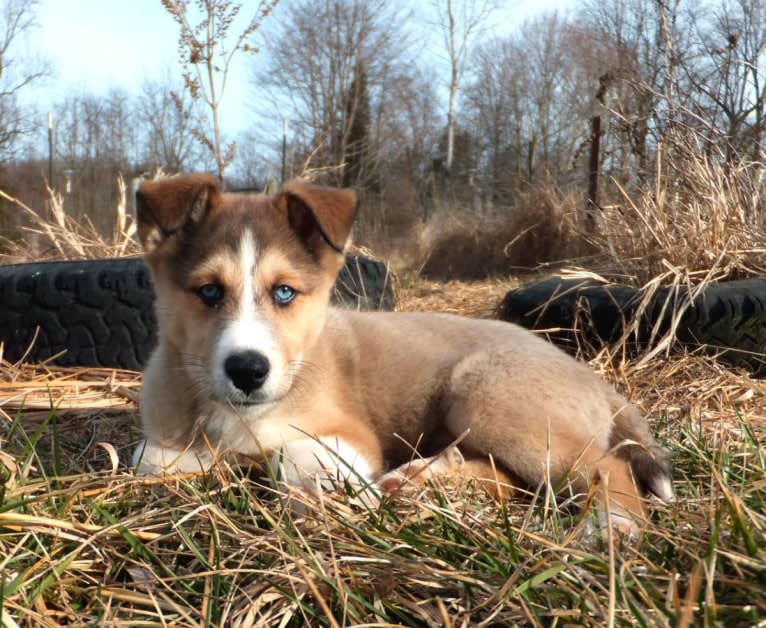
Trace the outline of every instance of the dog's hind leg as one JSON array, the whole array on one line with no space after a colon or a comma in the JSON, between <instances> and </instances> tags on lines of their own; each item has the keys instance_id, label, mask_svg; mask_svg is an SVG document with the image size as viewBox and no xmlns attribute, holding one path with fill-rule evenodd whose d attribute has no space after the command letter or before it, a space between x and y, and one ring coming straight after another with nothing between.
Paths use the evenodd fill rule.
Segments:
<instances>
[{"instance_id":1,"label":"dog's hind leg","mask_svg":"<svg viewBox=\"0 0 766 628\"><path fill-rule=\"evenodd\" d=\"M570 477L576 489L582 491L587 490L588 485L596 484L595 496L601 529L606 530L607 521L611 518L611 525L624 534L634 536L639 532L637 524L645 520L645 509L630 467L625 461L610 453L590 446L583 454L570 471Z\"/></svg>"},{"instance_id":2,"label":"dog's hind leg","mask_svg":"<svg viewBox=\"0 0 766 628\"><path fill-rule=\"evenodd\" d=\"M615 394L613 404L614 425L610 434L609 447L611 452L628 463L638 484L644 493L651 493L666 502L672 502L675 497L672 481L671 466L668 453L656 444L643 417L635 406L628 404L620 396Z\"/></svg>"},{"instance_id":3,"label":"dog's hind leg","mask_svg":"<svg viewBox=\"0 0 766 628\"><path fill-rule=\"evenodd\" d=\"M503 469L494 464L490 457L463 453L457 446L451 446L434 456L414 459L386 473L375 482L381 493L394 493L411 488L420 488L430 480L463 481L474 481L497 499L505 499L511 496L514 488L519 482Z\"/></svg>"},{"instance_id":4,"label":"dog's hind leg","mask_svg":"<svg viewBox=\"0 0 766 628\"><path fill-rule=\"evenodd\" d=\"M633 521L643 519L644 511L641 498L627 461L609 452L614 419L613 401L616 395L608 386L592 373L566 356L549 353L523 355L501 348L470 355L453 369L445 399L446 427L454 436L468 432L461 444L468 449L483 455L491 454L496 462L532 488L545 481L555 485L569 478L578 492L586 492L590 482L600 481L597 496L601 512L609 504L614 525L623 531L635 532Z\"/></svg>"}]
</instances>

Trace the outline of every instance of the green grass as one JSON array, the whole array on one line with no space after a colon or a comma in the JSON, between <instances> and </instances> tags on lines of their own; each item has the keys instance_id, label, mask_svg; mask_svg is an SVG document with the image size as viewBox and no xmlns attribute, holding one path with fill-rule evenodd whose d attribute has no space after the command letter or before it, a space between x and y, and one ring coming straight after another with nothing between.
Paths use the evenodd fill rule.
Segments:
<instances>
[{"instance_id":1,"label":"green grass","mask_svg":"<svg viewBox=\"0 0 766 628\"><path fill-rule=\"evenodd\" d=\"M550 509L543 497L496 504L475 486L434 487L371 510L353 506L342 495L307 501L309 513L297 518L284 505L284 498L239 469L220 469L208 476L162 481L134 477L121 469L72 474L62 453L72 446L56 435L57 418L53 412L40 428L25 434L22 417L2 429L4 450L0 459L0 626L35 626L68 624L321 626L374 625L595 625L762 625L766 618L766 453L764 432L744 419L715 441L705 436L695 420L665 422L662 435L675 455L677 504L655 507L650 524L637 542L583 540L579 511Z\"/></svg>"}]
</instances>

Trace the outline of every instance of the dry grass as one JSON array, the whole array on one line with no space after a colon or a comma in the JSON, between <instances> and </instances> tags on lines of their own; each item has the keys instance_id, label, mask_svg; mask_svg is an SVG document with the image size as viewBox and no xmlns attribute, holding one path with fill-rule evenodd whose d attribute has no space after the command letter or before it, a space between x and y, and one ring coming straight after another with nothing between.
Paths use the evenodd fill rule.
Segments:
<instances>
[{"instance_id":1,"label":"dry grass","mask_svg":"<svg viewBox=\"0 0 766 628\"><path fill-rule=\"evenodd\" d=\"M688 284L766 274L766 188L763 183L763 164L744 162L726 166L720 157L708 155L691 139L685 137L659 148L655 177L642 188L627 190L617 181L608 182L614 198L598 212L596 233L585 233L582 217L583 200L573 195L563 195L551 189L534 191L504 212L481 216L467 212L438 213L419 233L418 253L410 265L426 278L441 280L473 280L533 269L577 263L619 282L639 286L681 283Z\"/></svg>"},{"instance_id":2,"label":"dry grass","mask_svg":"<svg viewBox=\"0 0 766 628\"><path fill-rule=\"evenodd\" d=\"M497 304L508 290L518 285L518 280L513 278L496 278L483 281L464 282L458 281L440 282L424 280L410 280L399 287L396 309L400 311L437 311L479 318L494 318Z\"/></svg>"},{"instance_id":3,"label":"dry grass","mask_svg":"<svg viewBox=\"0 0 766 628\"><path fill-rule=\"evenodd\" d=\"M436 214L418 233L417 267L422 277L437 280L481 280L495 276L506 276L513 272L533 270L546 263L561 261L581 256L586 248L576 224L576 198L558 195L549 190L530 193L513 208L482 215L465 212L447 212Z\"/></svg>"},{"instance_id":4,"label":"dry grass","mask_svg":"<svg viewBox=\"0 0 766 628\"><path fill-rule=\"evenodd\" d=\"M115 208L113 233L107 237L100 233L90 221L78 222L65 213L62 197L48 187L50 220L42 213L30 208L21 201L0 190L0 197L19 208L27 224L21 228L21 239L0 241L0 263L6 264L55 259L95 259L109 257L120 257L140 254L140 247L135 236L137 225L127 210L126 184L119 176L118 185L121 200Z\"/></svg>"},{"instance_id":5,"label":"dry grass","mask_svg":"<svg viewBox=\"0 0 766 628\"><path fill-rule=\"evenodd\" d=\"M703 356L616 365L602 355L591 364L646 410L660 437L674 452L679 503L669 507L655 506L652 520L638 542L605 544L578 536L583 521L576 510L558 509L543 493L498 505L471 483L436 484L373 510L351 505L345 496L325 495L321 501L306 499L308 512L299 518L284 507L285 496L253 478L246 470L221 465L205 477L183 476L161 480L134 477L124 465L138 435L134 427L136 373L4 365L0 397L0 605L6 625L39 626L110 624L271 626L584 624L596 626L639 623L644 625L757 624L766 617L766 383L729 371ZM487 315L487 301L504 290L502 282L441 285L423 282L401 288L401 309L428 309L476 315ZM47 409L38 404L49 393Z\"/></svg>"},{"instance_id":6,"label":"dry grass","mask_svg":"<svg viewBox=\"0 0 766 628\"><path fill-rule=\"evenodd\" d=\"M678 502L652 506L652 519L635 543L583 538L579 533L590 514L557 505L543 491L498 505L470 482L430 486L372 509L353 505L342 493L306 500L306 514L298 517L285 507L285 495L256 479L249 470L222 465L205 475L155 479L134 477L126 463L138 439L136 397L139 375L131 372L4 364L0 365L0 626L118 625L345 626L419 625L428 626L507 625L764 625L766 605L766 384L699 354L631 361L605 350L590 365L644 409L661 441L673 451ZM682 258L674 222L653 210L671 211L667 194L660 203L645 199L636 203L636 225L649 223L651 236L631 226L624 239L611 239L615 258L635 252L617 271L649 285L638 258L642 249L664 241L668 248L650 261L666 281L701 281L718 273L746 272L760 253L748 244L744 228L726 226L726 242L697 264L694 255ZM444 311L488 317L511 280L443 284L405 277L401 281L399 309ZM85 256L94 251L65 219L37 225L38 237L51 238L48 250Z\"/></svg>"},{"instance_id":7,"label":"dry grass","mask_svg":"<svg viewBox=\"0 0 766 628\"><path fill-rule=\"evenodd\" d=\"M604 208L600 233L593 238L594 248L605 253L600 260L600 271L641 287L663 277L670 278L684 274L693 284L702 281L766 274L766 190L762 182L763 165L759 163L740 163L728 167L685 142L678 142L659 154L655 183L649 189L630 193L621 188L618 203Z\"/></svg>"}]
</instances>

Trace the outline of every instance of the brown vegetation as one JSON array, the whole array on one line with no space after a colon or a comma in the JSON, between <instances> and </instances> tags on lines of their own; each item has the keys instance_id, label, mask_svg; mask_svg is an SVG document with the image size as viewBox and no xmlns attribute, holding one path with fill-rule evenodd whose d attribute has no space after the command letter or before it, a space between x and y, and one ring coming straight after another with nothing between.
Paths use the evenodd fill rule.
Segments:
<instances>
[{"instance_id":1,"label":"brown vegetation","mask_svg":"<svg viewBox=\"0 0 766 628\"><path fill-rule=\"evenodd\" d=\"M656 174L641 186L628 188L615 181L611 200L596 211L596 228L588 231L583 226L582 197L555 195L550 189L526 195L514 207L484 215L469 211L440 212L419 231L419 257L415 263L424 277L432 279L479 279L576 264L620 282L636 285L671 283L679 278L688 283L766 274L766 194L762 163L742 162L726 165L725 161L701 150L697 137L689 133L657 148Z\"/></svg>"},{"instance_id":2,"label":"brown vegetation","mask_svg":"<svg viewBox=\"0 0 766 628\"><path fill-rule=\"evenodd\" d=\"M577 223L577 212L574 197L558 198L550 190L528 194L514 207L484 215L466 212L444 212L438 214L420 230L418 241L419 251L418 268L423 278L447 280L477 280L533 271L546 264L563 262L581 256L586 249L585 242Z\"/></svg>"},{"instance_id":3,"label":"brown vegetation","mask_svg":"<svg viewBox=\"0 0 766 628\"><path fill-rule=\"evenodd\" d=\"M111 231L105 236L87 217L79 220L67 214L61 196L49 189L48 212L51 217L45 218L45 212L34 210L20 200L0 190L0 199L19 212L19 226L14 231L15 238L0 238L0 263L17 263L57 259L92 259L138 255L141 249L135 236L136 226L132 216L128 213L125 184L120 177L117 182L121 195L114 209Z\"/></svg>"},{"instance_id":4,"label":"brown vegetation","mask_svg":"<svg viewBox=\"0 0 766 628\"><path fill-rule=\"evenodd\" d=\"M702 151L694 138L687 138L662 147L657 156L657 174L651 184L642 189L629 191L621 187L615 203L604 208L601 229L591 238L604 260L604 272L638 285L644 285L665 276L683 275L686 281L694 282L766 274L766 187L763 180L763 164L744 161L730 165Z\"/></svg>"}]
</instances>

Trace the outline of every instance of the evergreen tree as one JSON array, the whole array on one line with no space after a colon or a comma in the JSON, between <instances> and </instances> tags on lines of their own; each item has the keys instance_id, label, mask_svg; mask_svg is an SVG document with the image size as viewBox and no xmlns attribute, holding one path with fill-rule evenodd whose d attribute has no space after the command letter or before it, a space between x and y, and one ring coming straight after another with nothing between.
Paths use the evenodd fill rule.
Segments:
<instances>
[{"instance_id":1,"label":"evergreen tree","mask_svg":"<svg viewBox=\"0 0 766 628\"><path fill-rule=\"evenodd\" d=\"M343 173L343 185L348 186L360 186L370 191L374 191L379 188L376 174L375 161L371 149L371 112L369 96L367 85L367 75L363 62L359 61L355 69L354 76L348 91L345 110L346 119L345 126L347 139L345 143L345 167Z\"/></svg>"}]
</instances>

